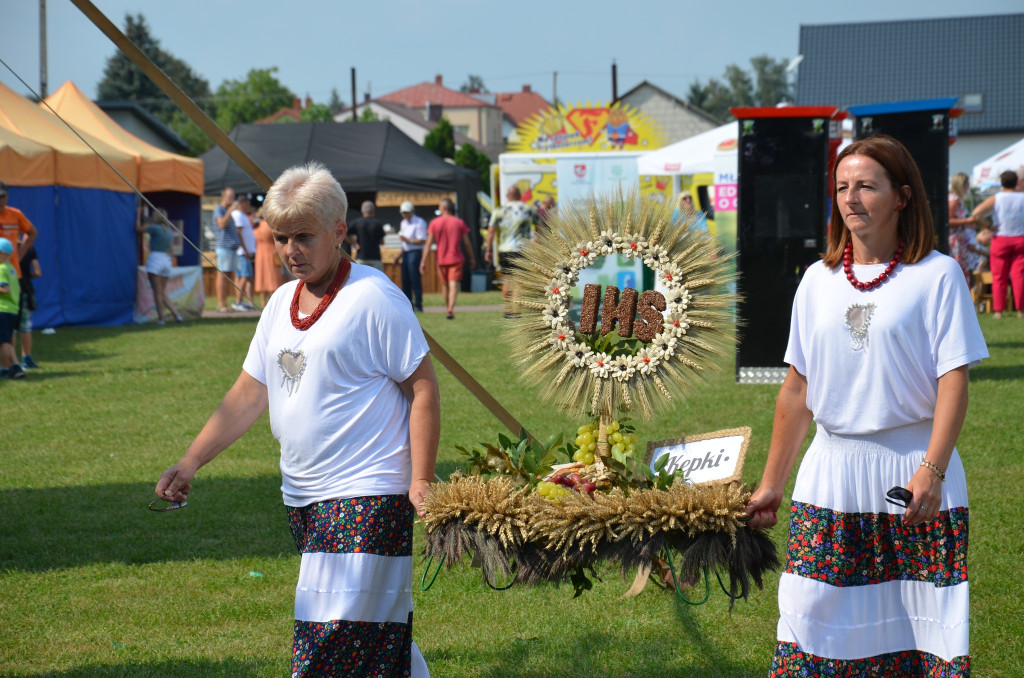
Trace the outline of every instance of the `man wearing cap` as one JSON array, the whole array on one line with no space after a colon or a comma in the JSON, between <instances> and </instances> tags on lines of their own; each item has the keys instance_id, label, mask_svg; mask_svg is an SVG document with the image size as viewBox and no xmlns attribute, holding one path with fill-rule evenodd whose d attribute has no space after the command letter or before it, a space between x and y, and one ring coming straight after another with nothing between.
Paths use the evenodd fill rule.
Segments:
<instances>
[{"instance_id":1,"label":"man wearing cap","mask_svg":"<svg viewBox=\"0 0 1024 678\"><path fill-rule=\"evenodd\" d=\"M415 214L413 204L409 201L404 201L399 209L403 218L400 225L399 236L402 244L401 277L403 291L412 303L415 310L422 313L422 277L420 273L420 265L427 236L428 225L425 220Z\"/></svg>"},{"instance_id":2,"label":"man wearing cap","mask_svg":"<svg viewBox=\"0 0 1024 678\"><path fill-rule=\"evenodd\" d=\"M384 272L380 249L385 237L384 223L375 217L375 204L371 201L363 201L361 208L362 217L353 219L349 226L349 232L354 235L357 248L356 255L356 263L368 265Z\"/></svg>"},{"instance_id":3,"label":"man wearing cap","mask_svg":"<svg viewBox=\"0 0 1024 678\"><path fill-rule=\"evenodd\" d=\"M15 248L10 240L0 237L0 368L0 375L13 379L23 378L25 374L21 364L17 361L13 343L13 336L17 325L20 293L20 287L18 277L11 262Z\"/></svg>"},{"instance_id":4,"label":"man wearing cap","mask_svg":"<svg viewBox=\"0 0 1024 678\"><path fill-rule=\"evenodd\" d=\"M0 181L0 237L6 238L15 249L10 257L10 262L16 273L16 277L21 277L20 266L19 264L21 257L25 255L36 239L37 231L35 227L31 222L19 209L8 206L8 190L6 184Z\"/></svg>"}]
</instances>

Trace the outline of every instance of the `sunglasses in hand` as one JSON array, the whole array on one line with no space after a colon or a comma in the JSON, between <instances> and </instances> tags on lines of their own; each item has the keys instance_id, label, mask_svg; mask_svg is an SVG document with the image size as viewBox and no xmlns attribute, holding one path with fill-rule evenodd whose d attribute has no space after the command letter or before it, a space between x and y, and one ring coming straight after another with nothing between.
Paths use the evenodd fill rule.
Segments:
<instances>
[{"instance_id":1,"label":"sunglasses in hand","mask_svg":"<svg viewBox=\"0 0 1024 678\"><path fill-rule=\"evenodd\" d=\"M913 494L905 488L897 486L889 490L886 494L885 500L889 503L902 508L906 509L913 498Z\"/></svg>"}]
</instances>

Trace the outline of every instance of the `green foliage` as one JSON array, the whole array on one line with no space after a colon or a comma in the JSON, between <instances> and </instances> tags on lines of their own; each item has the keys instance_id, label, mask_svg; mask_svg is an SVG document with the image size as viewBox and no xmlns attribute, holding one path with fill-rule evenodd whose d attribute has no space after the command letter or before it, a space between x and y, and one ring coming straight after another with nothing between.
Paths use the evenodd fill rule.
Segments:
<instances>
[{"instance_id":1,"label":"green foliage","mask_svg":"<svg viewBox=\"0 0 1024 678\"><path fill-rule=\"evenodd\" d=\"M316 103L311 103L300 111L300 122L333 122L333 117L329 108L327 105Z\"/></svg>"},{"instance_id":2,"label":"green foliage","mask_svg":"<svg viewBox=\"0 0 1024 678\"><path fill-rule=\"evenodd\" d=\"M455 153L454 130L450 122L445 117L441 117L437 124L426 136L422 145L442 158L449 159L453 158Z\"/></svg>"},{"instance_id":3,"label":"green foliage","mask_svg":"<svg viewBox=\"0 0 1024 678\"><path fill-rule=\"evenodd\" d=\"M103 101L133 101L142 105L165 123L169 123L178 108L119 48L109 57L97 90L97 99ZM125 17L124 34L146 55L200 107L209 106L210 90L208 81L195 73L189 65L163 49L159 41L151 35L149 27L142 12L135 15L128 13Z\"/></svg>"},{"instance_id":4,"label":"green foliage","mask_svg":"<svg viewBox=\"0 0 1024 678\"><path fill-rule=\"evenodd\" d=\"M174 112L169 123L170 128L182 137L189 145L187 155L197 157L213 146L213 143L209 136L190 118L183 112L179 110Z\"/></svg>"},{"instance_id":5,"label":"green foliage","mask_svg":"<svg viewBox=\"0 0 1024 678\"><path fill-rule=\"evenodd\" d=\"M591 334L583 334L577 331L573 334L577 342L583 343L589 347L596 353L603 352L613 358L621 355L634 356L644 344L638 339L634 337L621 337L615 331L603 336L600 327L596 327Z\"/></svg>"},{"instance_id":6,"label":"green foliage","mask_svg":"<svg viewBox=\"0 0 1024 678\"><path fill-rule=\"evenodd\" d=\"M358 121L365 122L374 122L382 120L370 107L365 107L359 115L358 117Z\"/></svg>"},{"instance_id":7,"label":"green foliage","mask_svg":"<svg viewBox=\"0 0 1024 678\"><path fill-rule=\"evenodd\" d=\"M278 81L275 75L277 67L266 69L251 69L244 80L226 80L218 86L215 94L216 108L216 122L221 129L229 131L239 124L249 123L269 116L284 107L292 106L295 98L294 93Z\"/></svg>"},{"instance_id":8,"label":"green foliage","mask_svg":"<svg viewBox=\"0 0 1024 678\"><path fill-rule=\"evenodd\" d=\"M464 143L460 149L455 152L453 159L456 165L475 170L479 173L481 181L481 190L486 193L490 194L490 184L491 174L490 170L491 164L490 158L485 154L477 150L472 144Z\"/></svg>"},{"instance_id":9,"label":"green foliage","mask_svg":"<svg viewBox=\"0 0 1024 678\"><path fill-rule=\"evenodd\" d=\"M472 475L510 475L517 487L534 486L543 477L550 473L553 465L568 462L575 447L572 443L563 443L562 434L556 434L542 444L528 436L525 430L520 430L518 438L514 440L502 433L497 434L498 445L488 442L482 442L470 449L458 445L454 448L465 457Z\"/></svg>"},{"instance_id":10,"label":"green foliage","mask_svg":"<svg viewBox=\"0 0 1024 678\"><path fill-rule=\"evenodd\" d=\"M774 106L779 103L791 102L793 98L792 91L786 71L786 60L777 60L766 55L751 58L751 72L747 71L735 64L728 65L723 75L723 81L713 78L702 84L699 80L691 83L686 96L687 102L722 120L733 120L729 108L743 106Z\"/></svg>"},{"instance_id":11,"label":"green foliage","mask_svg":"<svg viewBox=\"0 0 1024 678\"><path fill-rule=\"evenodd\" d=\"M345 104L341 98L337 89L338 88L332 88L330 98L327 104L327 106L332 116L338 114L345 108Z\"/></svg>"},{"instance_id":12,"label":"green foliage","mask_svg":"<svg viewBox=\"0 0 1024 678\"><path fill-rule=\"evenodd\" d=\"M472 92L486 92L488 91L481 75L473 74L469 74L465 83L460 86L460 91L464 93Z\"/></svg>"}]
</instances>

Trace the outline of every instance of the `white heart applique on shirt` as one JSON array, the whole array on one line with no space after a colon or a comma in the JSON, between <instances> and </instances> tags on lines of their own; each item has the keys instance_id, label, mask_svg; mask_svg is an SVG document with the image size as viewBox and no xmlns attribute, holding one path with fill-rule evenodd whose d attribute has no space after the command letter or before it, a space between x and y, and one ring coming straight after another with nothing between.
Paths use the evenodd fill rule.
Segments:
<instances>
[{"instance_id":1,"label":"white heart applique on shirt","mask_svg":"<svg viewBox=\"0 0 1024 678\"><path fill-rule=\"evenodd\" d=\"M869 346L869 338L868 331L871 318L876 306L872 303L866 304L853 304L846 310L845 317L845 322L851 337L854 350L860 350Z\"/></svg>"},{"instance_id":2,"label":"white heart applique on shirt","mask_svg":"<svg viewBox=\"0 0 1024 678\"><path fill-rule=\"evenodd\" d=\"M306 365L305 356L302 351L295 351L284 349L279 352L277 361L282 373L282 387L287 387L289 397L298 389L300 381Z\"/></svg>"}]
</instances>

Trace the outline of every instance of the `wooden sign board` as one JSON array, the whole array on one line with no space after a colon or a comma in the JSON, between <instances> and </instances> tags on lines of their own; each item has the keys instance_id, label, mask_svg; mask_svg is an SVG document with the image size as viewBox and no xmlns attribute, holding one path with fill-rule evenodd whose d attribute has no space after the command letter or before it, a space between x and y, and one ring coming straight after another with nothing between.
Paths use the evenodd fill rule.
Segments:
<instances>
[{"instance_id":1,"label":"wooden sign board","mask_svg":"<svg viewBox=\"0 0 1024 678\"><path fill-rule=\"evenodd\" d=\"M399 207L404 201L409 201L416 205L422 205L435 206L444 198L448 198L455 201L455 194L452 192L409 192L387 191L379 191L376 196L375 203L377 207Z\"/></svg>"},{"instance_id":2,"label":"wooden sign board","mask_svg":"<svg viewBox=\"0 0 1024 678\"><path fill-rule=\"evenodd\" d=\"M676 470L683 470L683 480L688 484L717 483L727 484L740 481L744 462L752 431L748 426L679 438L648 442L645 462L653 469L656 461L666 454L670 456L664 470L671 473Z\"/></svg>"}]
</instances>

